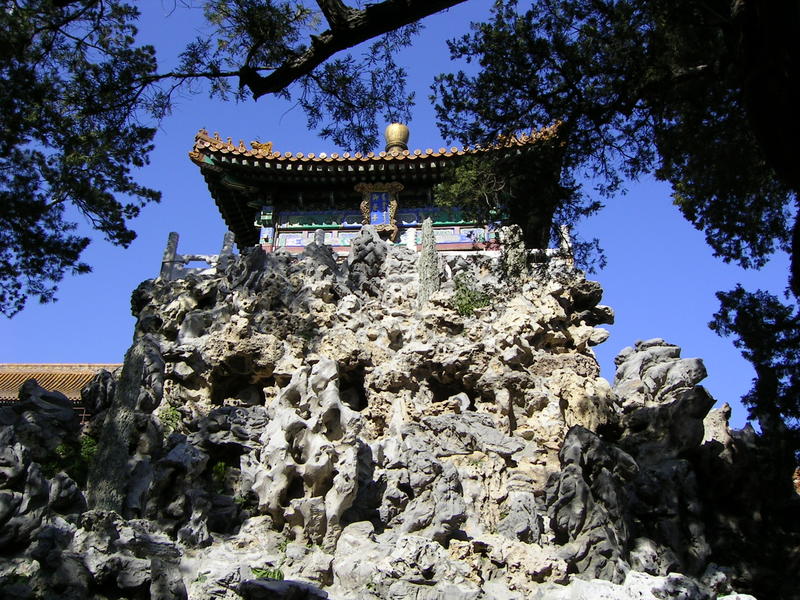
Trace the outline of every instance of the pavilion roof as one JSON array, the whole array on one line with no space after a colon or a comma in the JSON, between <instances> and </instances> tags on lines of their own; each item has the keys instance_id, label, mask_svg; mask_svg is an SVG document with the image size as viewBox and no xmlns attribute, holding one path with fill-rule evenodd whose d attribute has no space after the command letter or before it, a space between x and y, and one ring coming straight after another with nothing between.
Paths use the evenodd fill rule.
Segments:
<instances>
[{"instance_id":1,"label":"pavilion roof","mask_svg":"<svg viewBox=\"0 0 800 600\"><path fill-rule=\"evenodd\" d=\"M20 388L24 382L30 379L35 379L38 385L50 391L57 391L62 393L74 402L80 400L80 391L98 372L104 369L110 371L122 366L118 364L0 364L0 402L4 403L17 400Z\"/></svg>"},{"instance_id":2,"label":"pavilion roof","mask_svg":"<svg viewBox=\"0 0 800 600\"><path fill-rule=\"evenodd\" d=\"M321 166L325 165L346 164L350 165L423 162L523 147L534 145L538 142L551 139L557 134L559 123L546 128L500 138L497 144L486 147L457 147L433 149L397 150L365 153L326 153L280 152L274 149L272 142L263 143L252 141L249 149L241 139L236 146L230 136L225 142L217 132L211 137L206 129L202 129L197 133L193 150L189 154L190 158L203 169L218 164L213 158L218 158L224 161L258 168L273 164L304 164Z\"/></svg>"},{"instance_id":3,"label":"pavilion roof","mask_svg":"<svg viewBox=\"0 0 800 600\"><path fill-rule=\"evenodd\" d=\"M401 182L407 191L429 188L442 180L448 166L467 156L486 153L525 154L542 142L549 141L557 136L560 123L549 127L500 138L495 145L478 147L401 150L394 149L376 153L327 153L279 152L271 142L251 142L249 147L241 140L235 145L230 137L224 141L218 132L212 136L205 130L200 130L195 137L194 148L188 153L191 160L200 167L212 195L228 228L235 234L237 244L241 250L258 242L258 232L253 225L262 204L285 205L290 202L296 207L298 194L302 194L308 204L313 206L314 200L334 195L339 202L361 197L353 190L356 183Z\"/></svg>"}]
</instances>

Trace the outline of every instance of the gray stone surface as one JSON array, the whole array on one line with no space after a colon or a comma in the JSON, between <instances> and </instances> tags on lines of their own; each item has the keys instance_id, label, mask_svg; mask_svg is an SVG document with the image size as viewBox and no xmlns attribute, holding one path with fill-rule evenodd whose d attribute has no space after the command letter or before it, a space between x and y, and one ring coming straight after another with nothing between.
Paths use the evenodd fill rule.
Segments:
<instances>
[{"instance_id":1,"label":"gray stone surface","mask_svg":"<svg viewBox=\"0 0 800 600\"><path fill-rule=\"evenodd\" d=\"M422 247L418 261L418 273L419 283L418 302L420 307L424 307L433 293L439 290L440 286L440 269L438 255L436 248L436 242L433 231L431 218L429 217L423 220L422 229Z\"/></svg>"},{"instance_id":2,"label":"gray stone surface","mask_svg":"<svg viewBox=\"0 0 800 600\"><path fill-rule=\"evenodd\" d=\"M294 598L379 599L677 598L696 600L772 588L791 599L791 576L779 581L773 570L744 550L732 531L752 532L753 510L761 510L765 532L793 505L750 501L754 509L738 506L735 486L742 484L752 499L765 452L754 432L730 432L725 411L707 415L712 401L698 383L706 373L700 360L680 358L680 348L655 338L622 351L614 389L600 375L591 347L608 337L597 325L613 321L613 311L601 305L602 288L561 263L538 263L536 270L521 269L510 282L502 259L487 254L440 256L424 276L413 249L383 242L372 228L364 228L344 264L322 243L313 243L298 255L256 249L180 279L148 281L134 291L135 341L121 374L102 374L85 389L84 401L96 414L82 430L67 400L29 383L20 404L0 409L0 587L11 598ZM464 274L492 301L467 316L456 312L454 278ZM87 488L71 461L87 435L100 440ZM423 278L440 280L421 310ZM791 532L777 538L792 548Z\"/></svg>"},{"instance_id":3,"label":"gray stone surface","mask_svg":"<svg viewBox=\"0 0 800 600\"><path fill-rule=\"evenodd\" d=\"M576 426L569 430L560 451L561 471L551 477L547 490L548 512L556 538L564 544L561 555L574 570L591 578L600 578L621 584L629 568L625 559L630 535L630 526L626 515L627 503L626 484L636 476L638 467L634 459L616 447L602 441L599 437L582 427Z\"/></svg>"}]
</instances>

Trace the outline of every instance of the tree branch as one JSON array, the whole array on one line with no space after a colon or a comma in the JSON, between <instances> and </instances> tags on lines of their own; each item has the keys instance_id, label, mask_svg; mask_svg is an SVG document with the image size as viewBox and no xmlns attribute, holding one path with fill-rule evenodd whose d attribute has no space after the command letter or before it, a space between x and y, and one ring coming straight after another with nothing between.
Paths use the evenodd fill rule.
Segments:
<instances>
[{"instance_id":1,"label":"tree branch","mask_svg":"<svg viewBox=\"0 0 800 600\"><path fill-rule=\"evenodd\" d=\"M346 6L341 0L316 0L327 21L332 31L336 31L346 27L347 21L359 11Z\"/></svg>"},{"instance_id":2,"label":"tree branch","mask_svg":"<svg viewBox=\"0 0 800 600\"><path fill-rule=\"evenodd\" d=\"M336 53L378 36L397 29L435 13L463 2L465 0L385 0L377 4L368 5L363 11L346 7L341 0L316 0L332 28L312 38L312 43L308 50L293 58L267 76L258 75L257 69L246 64L239 71L240 86L249 88L256 100L266 94L279 92L298 79L306 75Z\"/></svg>"},{"instance_id":3,"label":"tree branch","mask_svg":"<svg viewBox=\"0 0 800 600\"><path fill-rule=\"evenodd\" d=\"M82 0L53 0L53 5L58 8L63 8L75 4L82 2ZM87 7L97 3L95 2L97 1L87 2Z\"/></svg>"}]
</instances>

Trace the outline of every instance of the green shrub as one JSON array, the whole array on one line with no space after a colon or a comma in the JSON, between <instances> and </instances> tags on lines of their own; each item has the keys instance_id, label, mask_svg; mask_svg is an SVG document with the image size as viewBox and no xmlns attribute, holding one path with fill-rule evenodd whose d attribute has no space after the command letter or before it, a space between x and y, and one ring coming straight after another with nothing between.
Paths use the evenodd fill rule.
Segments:
<instances>
[{"instance_id":1,"label":"green shrub","mask_svg":"<svg viewBox=\"0 0 800 600\"><path fill-rule=\"evenodd\" d=\"M225 492L225 485L228 468L224 461L219 461L214 463L211 470L211 476L215 491L221 494Z\"/></svg>"},{"instance_id":2,"label":"green shrub","mask_svg":"<svg viewBox=\"0 0 800 600\"><path fill-rule=\"evenodd\" d=\"M182 419L181 415L177 408L170 404L167 405L159 414L159 418L164 428L165 433L169 434L178 429L181 423Z\"/></svg>"},{"instance_id":3,"label":"green shrub","mask_svg":"<svg viewBox=\"0 0 800 600\"><path fill-rule=\"evenodd\" d=\"M88 435L84 435L80 437L80 457L88 464L90 464L96 454L98 449L96 440Z\"/></svg>"},{"instance_id":4,"label":"green shrub","mask_svg":"<svg viewBox=\"0 0 800 600\"><path fill-rule=\"evenodd\" d=\"M467 316L471 315L476 309L487 306L491 303L491 296L484 291L477 288L476 283L473 277L466 274L462 273L457 275L454 280L455 290L452 301L456 310L460 315Z\"/></svg>"},{"instance_id":5,"label":"green shrub","mask_svg":"<svg viewBox=\"0 0 800 600\"><path fill-rule=\"evenodd\" d=\"M72 446L62 442L53 450L56 456L63 461L68 459L74 454L74 450Z\"/></svg>"},{"instance_id":6,"label":"green shrub","mask_svg":"<svg viewBox=\"0 0 800 600\"><path fill-rule=\"evenodd\" d=\"M204 583L208 578L209 571L205 571L198 573L194 581L194 582L199 583Z\"/></svg>"},{"instance_id":7,"label":"green shrub","mask_svg":"<svg viewBox=\"0 0 800 600\"><path fill-rule=\"evenodd\" d=\"M283 580L284 578L283 572L279 568L261 567L252 567L251 570L254 576L259 579L264 579Z\"/></svg>"},{"instance_id":8,"label":"green shrub","mask_svg":"<svg viewBox=\"0 0 800 600\"><path fill-rule=\"evenodd\" d=\"M54 449L52 458L42 463L42 473L48 478L52 478L59 472L63 471L82 488L85 486L88 475L89 466L97 451L97 443L95 439L83 434L76 442L63 442Z\"/></svg>"},{"instance_id":9,"label":"green shrub","mask_svg":"<svg viewBox=\"0 0 800 600\"><path fill-rule=\"evenodd\" d=\"M60 466L60 461L54 459L42 462L40 466L42 474L48 479L52 479L58 472L62 470Z\"/></svg>"}]
</instances>

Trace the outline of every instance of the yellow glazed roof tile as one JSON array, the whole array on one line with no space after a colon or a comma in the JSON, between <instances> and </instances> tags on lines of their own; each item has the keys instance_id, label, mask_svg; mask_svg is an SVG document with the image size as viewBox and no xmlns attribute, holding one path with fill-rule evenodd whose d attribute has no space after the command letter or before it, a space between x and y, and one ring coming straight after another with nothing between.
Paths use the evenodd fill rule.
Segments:
<instances>
[{"instance_id":1,"label":"yellow glazed roof tile","mask_svg":"<svg viewBox=\"0 0 800 600\"><path fill-rule=\"evenodd\" d=\"M271 143L251 142L251 148L247 148L241 139L238 145L234 145L231 138L224 142L218 132L211 137L206 129L202 129L197 133L193 150L189 154L191 159L199 165L203 165L203 156L209 153L216 153L264 160L270 162L312 162L316 163L398 161L432 158L438 158L474 154L497 149L526 146L550 139L558 133L560 122L548 127L517 135L505 136L499 139L497 144L490 147L440 148L435 152L431 147L424 150L416 149L412 151L395 149L378 153L370 152L365 155L359 152L353 154L346 152L342 154L334 153L325 153L281 152L274 150Z\"/></svg>"},{"instance_id":2,"label":"yellow glazed roof tile","mask_svg":"<svg viewBox=\"0 0 800 600\"><path fill-rule=\"evenodd\" d=\"M19 389L24 382L30 379L35 379L40 386L50 391L59 391L75 402L80 399L80 391L101 369L112 371L122 365L118 364L0 364L0 401L5 402L18 400Z\"/></svg>"}]
</instances>

